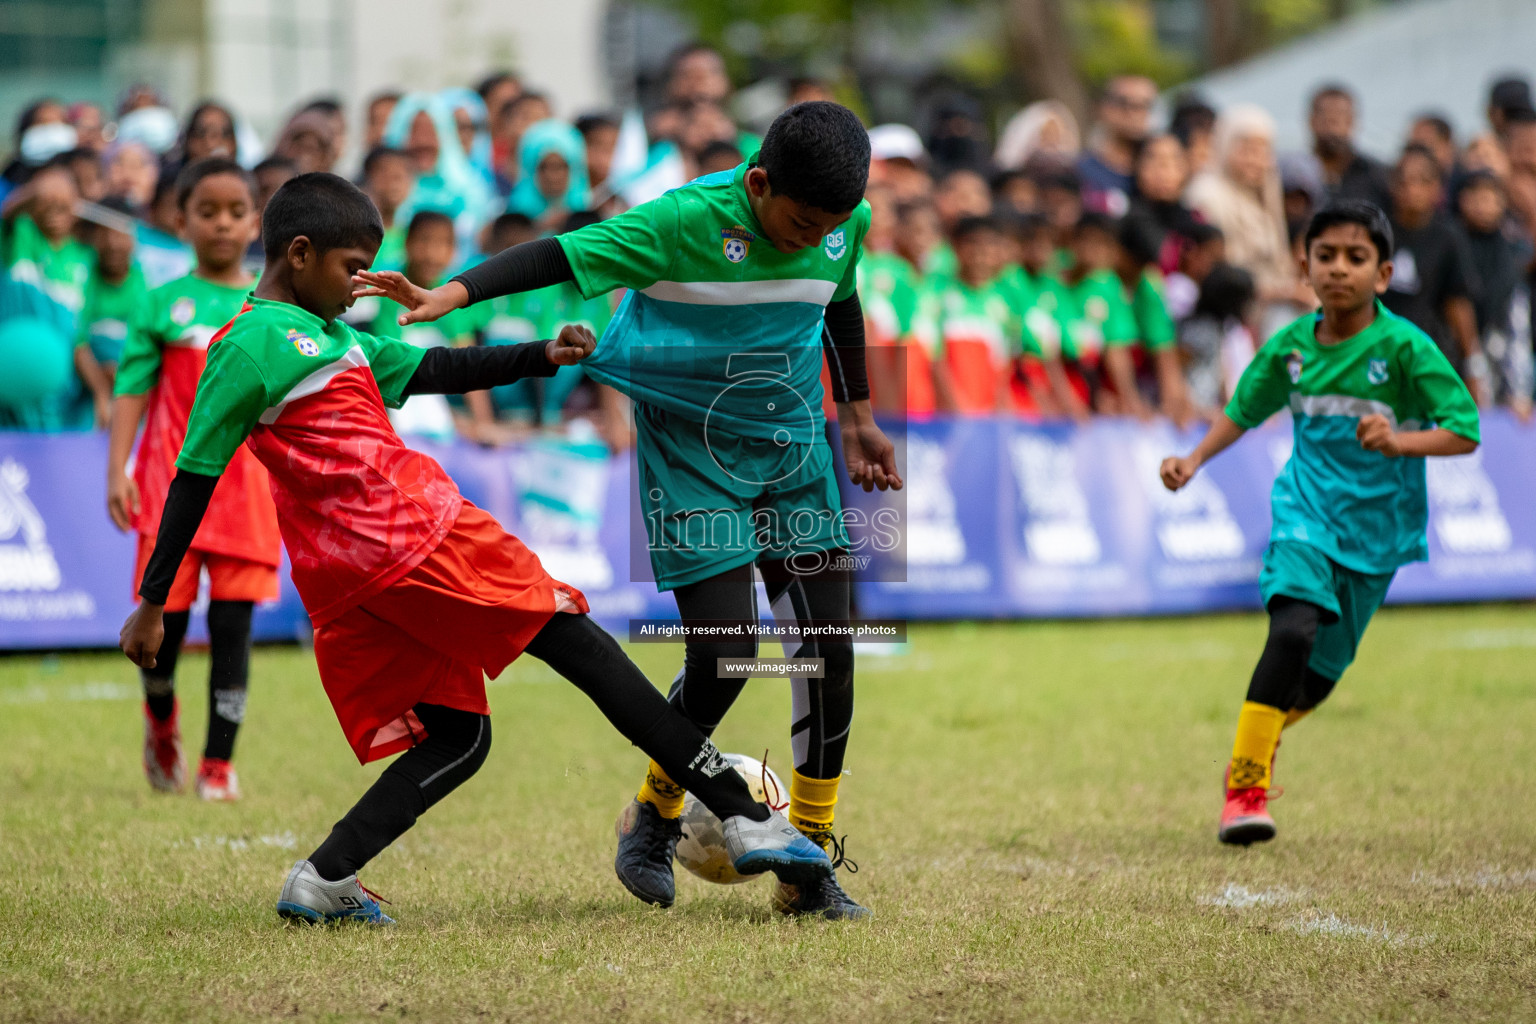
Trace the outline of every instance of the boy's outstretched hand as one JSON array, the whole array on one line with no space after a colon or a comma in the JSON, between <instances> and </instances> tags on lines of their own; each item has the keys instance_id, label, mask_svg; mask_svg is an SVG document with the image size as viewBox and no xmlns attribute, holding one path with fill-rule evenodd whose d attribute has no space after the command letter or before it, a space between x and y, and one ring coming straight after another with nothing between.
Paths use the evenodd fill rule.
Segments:
<instances>
[{"instance_id":1,"label":"boy's outstretched hand","mask_svg":"<svg viewBox=\"0 0 1536 1024\"><path fill-rule=\"evenodd\" d=\"M1173 456L1164 459L1160 467L1160 478L1165 487L1171 491L1178 491L1191 480L1199 468L1200 462L1192 456L1179 457Z\"/></svg>"},{"instance_id":2,"label":"boy's outstretched hand","mask_svg":"<svg viewBox=\"0 0 1536 1024\"><path fill-rule=\"evenodd\" d=\"M398 271L365 271L358 272L353 278L353 298L378 296L392 300L406 309L397 319L401 326L423 322L431 322L467 304L469 296L463 285L450 281L435 289L425 289L413 283Z\"/></svg>"},{"instance_id":3,"label":"boy's outstretched hand","mask_svg":"<svg viewBox=\"0 0 1536 1024\"><path fill-rule=\"evenodd\" d=\"M155 667L157 655L164 638L163 614L164 606L143 602L126 620L120 632L120 647L131 662L141 668L148 669Z\"/></svg>"},{"instance_id":4,"label":"boy's outstretched hand","mask_svg":"<svg viewBox=\"0 0 1536 1024\"><path fill-rule=\"evenodd\" d=\"M562 328L557 338L550 340L546 345L546 357L551 363L562 366L573 365L592 353L596 344L596 338L590 329L582 325L568 324Z\"/></svg>"},{"instance_id":5,"label":"boy's outstretched hand","mask_svg":"<svg viewBox=\"0 0 1536 1024\"><path fill-rule=\"evenodd\" d=\"M1376 451L1388 457L1396 457L1402 454L1396 433L1386 416L1378 414L1361 417L1357 425L1356 435L1361 447L1369 451Z\"/></svg>"}]
</instances>

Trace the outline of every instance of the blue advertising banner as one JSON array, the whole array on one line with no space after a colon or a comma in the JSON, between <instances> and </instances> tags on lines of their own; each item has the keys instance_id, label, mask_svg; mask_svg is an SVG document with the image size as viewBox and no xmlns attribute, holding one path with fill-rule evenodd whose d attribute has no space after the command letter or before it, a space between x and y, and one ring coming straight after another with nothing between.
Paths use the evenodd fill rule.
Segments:
<instances>
[{"instance_id":1,"label":"blue advertising banner","mask_svg":"<svg viewBox=\"0 0 1536 1024\"><path fill-rule=\"evenodd\" d=\"M870 556L857 589L858 612L872 618L947 619L1163 614L1258 607L1257 576L1270 525L1268 489L1291 449L1290 424L1282 418L1248 435L1176 495L1163 490L1156 475L1162 457L1192 447L1199 432L1180 434L1168 425L1102 420L1084 426L1031 424L1009 418L968 417L909 423L895 439L908 486L901 498L844 488L856 555ZM0 649L112 646L133 603L134 537L117 533L105 514L105 437L96 433L44 434L0 433ZM542 440L507 449L423 444L459 484L467 498L490 512L538 553L553 575L581 588L604 626L622 632L630 619L675 618L675 604L634 568L646 564L631 467L594 441ZM1482 447L1470 456L1428 461L1430 561L1401 569L1387 600L1418 603L1536 598L1536 429L1497 411L1484 415ZM258 608L254 628L258 640L304 639L309 624L284 568L280 600ZM197 608L191 637L205 636Z\"/></svg>"}]
</instances>

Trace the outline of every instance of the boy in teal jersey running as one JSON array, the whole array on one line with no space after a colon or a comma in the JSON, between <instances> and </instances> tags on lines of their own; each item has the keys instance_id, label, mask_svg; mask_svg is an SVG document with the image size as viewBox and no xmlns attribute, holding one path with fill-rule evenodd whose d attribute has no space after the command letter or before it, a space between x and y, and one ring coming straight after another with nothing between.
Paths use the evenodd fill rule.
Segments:
<instances>
[{"instance_id":1,"label":"boy in teal jersey running","mask_svg":"<svg viewBox=\"0 0 1536 1024\"><path fill-rule=\"evenodd\" d=\"M1305 233L1307 275L1322 304L1322 312L1304 316L1269 339L1243 374L1224 412L1190 456L1165 459L1160 476L1170 491L1183 487L1203 464L1282 408L1290 408L1294 424L1294 452L1273 486L1273 530L1259 581L1271 629L1242 706L1226 781L1226 802L1218 835L1222 842L1244 845L1273 838L1276 826L1267 808L1274 756L1283 729L1304 717L1327 697L1354 657L1365 628L1384 597L1398 566L1427 558L1427 502L1424 457L1467 454L1479 445L1479 417L1470 393L1434 342L1417 327L1387 311L1378 300L1392 277L1392 236L1385 214L1367 202L1340 202L1317 213Z\"/></svg>"},{"instance_id":2,"label":"boy in teal jersey running","mask_svg":"<svg viewBox=\"0 0 1536 1024\"><path fill-rule=\"evenodd\" d=\"M819 373L824 350L830 362L848 476L866 489L901 487L892 445L871 419L864 369L864 325L854 271L869 216L863 197L869 165L869 138L853 112L830 102L808 102L787 109L770 127L755 163L699 179L604 223L506 251L430 293L413 287L397 274L361 274L362 294L388 294L412 310L403 320L433 319L471 302L573 279L588 299L621 286L630 289L584 371L635 399L641 497L657 584L675 592L684 624L733 624L740 639L690 643L669 700L709 734L742 689L742 681L717 678L717 658L753 658L757 645L741 626L755 622L753 565L760 567L771 598L786 598L800 623L835 623L848 618L851 579L831 446L824 440ZM824 659L825 678L793 682L791 820L804 834L833 851L833 813L852 714L853 660L851 643L820 641L801 646L799 654ZM616 873L637 898L666 906L676 898L671 868L684 792L654 761L639 795L620 817ZM774 902L782 912L850 919L868 914L829 877L811 886L781 885Z\"/></svg>"}]
</instances>

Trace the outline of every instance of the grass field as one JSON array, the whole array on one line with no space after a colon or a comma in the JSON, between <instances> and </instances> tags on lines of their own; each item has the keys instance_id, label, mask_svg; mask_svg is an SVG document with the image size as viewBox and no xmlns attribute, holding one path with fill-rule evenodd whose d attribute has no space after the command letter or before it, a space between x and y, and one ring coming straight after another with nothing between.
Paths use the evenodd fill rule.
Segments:
<instances>
[{"instance_id":1,"label":"grass field","mask_svg":"<svg viewBox=\"0 0 1536 1024\"><path fill-rule=\"evenodd\" d=\"M362 874L394 904L395 930L285 927L271 909L288 865L312 848L379 770L358 768L342 740L307 651L259 650L238 761L247 799L230 807L150 793L140 774L135 672L119 655L0 659L0 1021L445 1021L629 1019L663 1021L1512 1021L1536 1019L1536 625L1529 607L1386 611L1373 625L1358 663L1325 709L1289 733L1279 762L1278 840L1244 851L1215 842L1221 772L1237 708L1265 628L1257 615L1142 622L925 626L916 629L909 654L860 660L858 709L839 823L862 870L845 882L878 916L862 927L780 920L767 909L768 882L716 888L680 873L679 905L665 912L636 903L612 877L612 820L636 786L645 760L615 735L579 693L530 660L492 684L497 737L486 768ZM716 739L787 769L787 692L780 682L755 682ZM182 662L183 714L195 755L203 731L205 657ZM679 649L653 644L632 650L653 679L670 678Z\"/></svg>"}]
</instances>

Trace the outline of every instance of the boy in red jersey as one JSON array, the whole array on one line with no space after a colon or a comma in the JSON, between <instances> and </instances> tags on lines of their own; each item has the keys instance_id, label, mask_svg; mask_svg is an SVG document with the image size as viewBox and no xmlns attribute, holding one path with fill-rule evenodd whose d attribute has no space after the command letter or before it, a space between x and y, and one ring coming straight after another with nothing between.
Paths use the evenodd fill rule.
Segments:
<instances>
[{"instance_id":1,"label":"boy in red jersey","mask_svg":"<svg viewBox=\"0 0 1536 1024\"><path fill-rule=\"evenodd\" d=\"M198 260L192 273L150 292L132 316L114 386L107 480L109 514L120 530L135 529L139 543L134 582L142 578L158 527L210 338L239 312L256 280L241 266L245 250L257 232L253 187L243 169L231 160L212 158L187 166L178 178L177 195L183 234ZM249 665L251 619L254 603L278 596L279 533L266 471L248 451L236 452L167 595L166 638L157 666L144 670L145 712L144 770L153 788L180 791L185 774L174 685L177 658L205 567L210 581L208 620L211 654L207 740L195 783L198 796L212 800L238 800L238 781L231 764L235 737L244 716ZM145 411L148 417L131 479L125 471L128 457Z\"/></svg>"},{"instance_id":2,"label":"boy in red jersey","mask_svg":"<svg viewBox=\"0 0 1536 1024\"><path fill-rule=\"evenodd\" d=\"M277 903L279 915L296 920L390 922L355 873L481 766L491 743L484 675L496 675L526 650L582 688L620 731L721 817L735 868L746 874L771 870L788 884L813 884L833 872L824 852L751 794L702 732L668 704L612 640L587 617L584 596L547 575L535 555L462 496L438 463L402 444L385 411L416 394L467 393L554 371L586 357L596 344L589 330L569 326L556 341L487 347L426 349L356 331L336 319L353 301L352 276L370 266L384 233L377 210L355 186L332 174L314 173L293 178L275 194L262 216L266 264L260 284L242 312L213 340L140 594L144 601L123 626L121 648L140 667L154 668L171 579L233 454L246 443L269 471L296 587L315 625L315 651L323 686L360 763L403 751L309 858L293 865Z\"/></svg>"}]
</instances>

